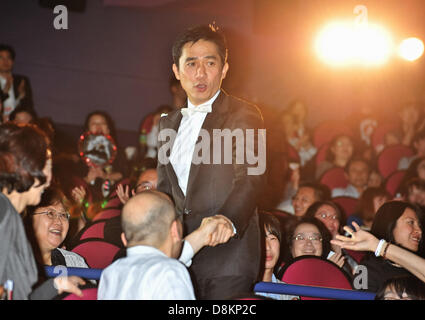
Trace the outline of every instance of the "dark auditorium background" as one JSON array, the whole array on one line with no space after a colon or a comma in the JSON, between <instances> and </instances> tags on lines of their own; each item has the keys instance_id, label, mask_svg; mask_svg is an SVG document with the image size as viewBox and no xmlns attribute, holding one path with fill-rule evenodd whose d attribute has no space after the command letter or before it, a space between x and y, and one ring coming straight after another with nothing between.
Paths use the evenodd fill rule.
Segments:
<instances>
[{"instance_id":1,"label":"dark auditorium background","mask_svg":"<svg viewBox=\"0 0 425 320\"><path fill-rule=\"evenodd\" d=\"M310 126L322 120L342 118L363 104L373 104L377 110L399 107L406 100L425 100L424 58L412 63L394 57L385 66L373 68L332 68L323 64L317 59L313 50L314 39L320 27L329 20L336 17L354 19L353 8L360 3L367 6L369 19L383 24L389 29L395 40L413 36L425 39L425 0L364 0L360 1L342 0L125 0L95 0L77 1L75 8L71 8L70 1L0 0L0 42L12 45L17 53L14 72L29 77L33 88L35 108L40 116L50 116L57 125L70 132L78 134L82 127L85 115L91 110L103 109L109 112L116 122L121 145L136 145L138 126L143 117L162 104L172 103L168 83L171 73L171 47L177 33L192 25L215 22L226 34L230 49L230 70L223 87L233 94L255 102L262 108L267 119L274 111L284 109L295 97L305 101L310 111ZM55 17L51 4L69 4L68 30L55 30L52 23Z\"/></svg>"}]
</instances>

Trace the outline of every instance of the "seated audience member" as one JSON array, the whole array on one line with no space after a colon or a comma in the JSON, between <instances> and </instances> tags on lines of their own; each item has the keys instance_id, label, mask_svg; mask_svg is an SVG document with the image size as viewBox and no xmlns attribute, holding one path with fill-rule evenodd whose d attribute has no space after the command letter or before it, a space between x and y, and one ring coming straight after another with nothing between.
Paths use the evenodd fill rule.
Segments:
<instances>
[{"instance_id":1,"label":"seated audience member","mask_svg":"<svg viewBox=\"0 0 425 320\"><path fill-rule=\"evenodd\" d=\"M382 176L376 168L371 168L371 170L370 172L367 186L370 187L383 187L384 178Z\"/></svg>"},{"instance_id":2,"label":"seated audience member","mask_svg":"<svg viewBox=\"0 0 425 320\"><path fill-rule=\"evenodd\" d=\"M300 217L304 215L310 205L317 201L322 201L329 200L331 195L330 191L328 187L322 184L316 183L307 182L305 183L301 183L300 186L293 197L290 199L291 203L289 205L289 200L282 202L276 209L282 210L290 213L296 215L294 216Z\"/></svg>"},{"instance_id":3,"label":"seated audience member","mask_svg":"<svg viewBox=\"0 0 425 320\"><path fill-rule=\"evenodd\" d=\"M275 268L279 266L280 256L280 244L283 239L282 238L281 227L278 219L271 214L265 213L260 214L260 224L261 230L264 236L265 242L265 256L264 269L262 273L262 282L284 283L277 279L274 272ZM256 294L260 295L277 300L294 300L300 298L296 296L279 294L256 292Z\"/></svg>"},{"instance_id":4,"label":"seated audience member","mask_svg":"<svg viewBox=\"0 0 425 320\"><path fill-rule=\"evenodd\" d=\"M425 180L422 180L418 178L413 178L406 184L407 193L405 196L406 201L410 203L418 205L424 207L425 205Z\"/></svg>"},{"instance_id":5,"label":"seated audience member","mask_svg":"<svg viewBox=\"0 0 425 320\"><path fill-rule=\"evenodd\" d=\"M348 186L345 188L336 188L332 190L332 197L345 196L356 198L358 199L366 188L368 183L369 175L370 170L369 165L365 160L358 158L352 158L348 163L345 169L347 178L349 182Z\"/></svg>"},{"instance_id":6,"label":"seated audience member","mask_svg":"<svg viewBox=\"0 0 425 320\"><path fill-rule=\"evenodd\" d=\"M102 169L90 168L85 178L86 182L91 183L97 178L107 179L113 182L117 182L127 175L127 170L126 159L123 151L117 146L118 151L115 159L111 166L108 166ZM115 125L109 114L103 111L94 111L87 115L84 127L84 132L89 131L96 134L110 135L114 140L116 144L118 144Z\"/></svg>"},{"instance_id":7,"label":"seated audience member","mask_svg":"<svg viewBox=\"0 0 425 320\"><path fill-rule=\"evenodd\" d=\"M308 112L308 108L303 102L299 101L293 101L288 107L285 111L281 118L282 119L283 127L288 129L286 131L286 136L288 141L295 149L298 153L300 158L300 163L302 167L316 154L317 150L314 146L311 140L311 136L307 127L306 121Z\"/></svg>"},{"instance_id":8,"label":"seated audience member","mask_svg":"<svg viewBox=\"0 0 425 320\"><path fill-rule=\"evenodd\" d=\"M402 195L406 195L407 193L407 183L413 178L418 178L425 181L425 155L424 157L420 157L413 160L406 172L396 192Z\"/></svg>"},{"instance_id":9,"label":"seated audience member","mask_svg":"<svg viewBox=\"0 0 425 320\"><path fill-rule=\"evenodd\" d=\"M0 258L0 286L8 280L13 281L13 299L17 300L36 299L51 299L64 291L82 295L78 285L85 284L83 280L77 277L58 277L50 279L34 289L38 278L38 274L33 252L26 236L23 223L20 216L27 206L38 205L44 190L49 186L51 179L51 161L49 157L48 140L42 131L32 125L20 126L11 123L7 123L0 126L0 185L1 189L0 198Z\"/></svg>"},{"instance_id":10,"label":"seated audience member","mask_svg":"<svg viewBox=\"0 0 425 320\"><path fill-rule=\"evenodd\" d=\"M316 180L319 180L322 175L327 171L332 168L337 167L345 168L347 164L352 157L354 153L354 144L353 140L350 136L344 135L337 136L331 141L329 151L328 149L326 160L321 162L317 166L315 176Z\"/></svg>"},{"instance_id":11,"label":"seated audience member","mask_svg":"<svg viewBox=\"0 0 425 320\"><path fill-rule=\"evenodd\" d=\"M157 158L157 145L159 130L159 120L162 114L171 112L175 109L167 105L161 105L156 111L146 116L142 121L139 131L139 155L140 159L149 158Z\"/></svg>"},{"instance_id":12,"label":"seated audience member","mask_svg":"<svg viewBox=\"0 0 425 320\"><path fill-rule=\"evenodd\" d=\"M321 221L327 228L331 235L331 239L335 239L336 235L343 234L343 227L345 224L345 217L340 208L334 202L330 201L319 201L310 206L306 213L304 217L315 218ZM357 264L351 257L343 252L339 246L331 245L331 250L327 258L332 261L340 267L344 269L349 275L353 274L353 270L356 268Z\"/></svg>"},{"instance_id":13,"label":"seated audience member","mask_svg":"<svg viewBox=\"0 0 425 320\"><path fill-rule=\"evenodd\" d=\"M2 121L5 122L9 120L9 117L12 111L20 105L24 105L31 109L34 107L33 103L31 86L28 78L24 76L12 73L16 55L14 50L10 45L0 44L0 99L3 107L2 112L3 117Z\"/></svg>"},{"instance_id":14,"label":"seated audience member","mask_svg":"<svg viewBox=\"0 0 425 320\"><path fill-rule=\"evenodd\" d=\"M423 212L417 207L406 202L398 201L390 201L382 205L376 214L372 225L371 232L377 239L382 239L380 247L375 246L376 251L375 254L368 253L361 262L367 269L367 282L369 291L376 292L385 281L396 276L409 274L408 271L398 264L392 263L386 259L385 250L383 246L387 247L387 243L395 244L404 248L414 253L420 253L424 244L422 220L424 221ZM354 227L358 225L353 223Z\"/></svg>"},{"instance_id":15,"label":"seated audience member","mask_svg":"<svg viewBox=\"0 0 425 320\"><path fill-rule=\"evenodd\" d=\"M25 219L27 229L27 233L33 248L36 259L39 265L45 265L52 266L61 265L70 267L89 268L85 262L84 258L75 253L59 248L65 239L69 228L69 220L70 216L66 209L69 204L61 190L56 187L50 186L43 194L40 202L37 206L29 207Z\"/></svg>"},{"instance_id":16,"label":"seated audience member","mask_svg":"<svg viewBox=\"0 0 425 320\"><path fill-rule=\"evenodd\" d=\"M105 181L109 181L110 187L128 175L127 161L125 155L125 154L121 148L117 146L117 154L112 164L109 164L103 167L95 166L87 166L80 158L78 174L84 181L86 185L84 186L81 184L73 185L71 193L75 199L75 196L80 197L84 187L88 206L87 215L91 218L102 209L102 204L105 198L102 187ZM109 114L103 111L94 111L87 115L84 126L84 132L89 132L96 134L110 135L117 145L117 139L114 122L113 121Z\"/></svg>"},{"instance_id":17,"label":"seated audience member","mask_svg":"<svg viewBox=\"0 0 425 320\"><path fill-rule=\"evenodd\" d=\"M148 190L156 190L158 180L157 169L147 169L141 173L136 183L136 186L131 191L132 196L133 196L143 191ZM121 202L124 204L129 200L130 196L130 188L128 185L124 187L120 184L117 187L117 194Z\"/></svg>"},{"instance_id":18,"label":"seated audience member","mask_svg":"<svg viewBox=\"0 0 425 320\"><path fill-rule=\"evenodd\" d=\"M325 225L319 219L308 217L303 217L291 225L287 233L286 240L290 251L285 252L284 262L288 264L292 263L295 258L302 256L311 255L320 257L326 260L331 250L331 245L330 241L332 237ZM335 255L329 259L340 267L341 267L344 261L340 256Z\"/></svg>"},{"instance_id":19,"label":"seated audience member","mask_svg":"<svg viewBox=\"0 0 425 320\"><path fill-rule=\"evenodd\" d=\"M125 299L172 300L191 300L195 299L193 288L189 274L182 262L189 266L192 258L203 246L208 245L213 246L227 242L234 233L230 222L225 216L216 216L203 219L200 227L189 235L182 242L182 217L176 214L173 203L168 196L160 192L152 190L147 190L131 198L124 206L121 219L123 229L122 240L127 249L127 256L116 261L105 269L101 276L98 293L98 299L103 300ZM180 261L175 259L180 256Z\"/></svg>"},{"instance_id":20,"label":"seated audience member","mask_svg":"<svg viewBox=\"0 0 425 320\"><path fill-rule=\"evenodd\" d=\"M11 121L17 124L23 124L36 123L37 121L37 117L33 109L25 107L26 106L20 105L19 106L15 108L15 110L11 113L9 117L9 121Z\"/></svg>"},{"instance_id":21,"label":"seated audience member","mask_svg":"<svg viewBox=\"0 0 425 320\"><path fill-rule=\"evenodd\" d=\"M391 200L391 196L386 189L379 187L369 187L364 191L359 200L357 207L356 212L348 217L347 222L348 226L352 227L352 222L356 222L361 228L368 231L371 229L375 215L379 208L387 201Z\"/></svg>"},{"instance_id":22,"label":"seated audience member","mask_svg":"<svg viewBox=\"0 0 425 320\"><path fill-rule=\"evenodd\" d=\"M375 300L425 300L425 284L417 278L413 276L400 276L386 280L375 296Z\"/></svg>"},{"instance_id":23,"label":"seated audience member","mask_svg":"<svg viewBox=\"0 0 425 320\"><path fill-rule=\"evenodd\" d=\"M384 242L382 238L381 241L372 234L363 230L353 221L354 230L347 226L344 227L345 232L351 235L348 237L338 235L335 240L330 241L334 244L350 250L361 251L368 251L373 253L377 256L382 257L394 266L396 266L404 268L423 282L425 282L425 259L414 253L410 250L389 242ZM381 289L385 281L381 282ZM390 279L395 277L386 277Z\"/></svg>"},{"instance_id":24,"label":"seated audience member","mask_svg":"<svg viewBox=\"0 0 425 320\"><path fill-rule=\"evenodd\" d=\"M399 162L398 167L399 170L403 170L408 169L413 160L414 160L420 157L425 157L425 129L422 129L422 130L415 134L414 139L413 137L412 145L416 151L416 152L413 156L409 157L405 157L401 158Z\"/></svg>"},{"instance_id":25,"label":"seated audience member","mask_svg":"<svg viewBox=\"0 0 425 320\"><path fill-rule=\"evenodd\" d=\"M422 112L421 107L418 103L410 102L403 105L399 110L398 115L401 121L400 129L396 133L399 138L401 143L407 146L411 146L414 137L417 132L420 128L421 121L422 117Z\"/></svg>"}]
</instances>

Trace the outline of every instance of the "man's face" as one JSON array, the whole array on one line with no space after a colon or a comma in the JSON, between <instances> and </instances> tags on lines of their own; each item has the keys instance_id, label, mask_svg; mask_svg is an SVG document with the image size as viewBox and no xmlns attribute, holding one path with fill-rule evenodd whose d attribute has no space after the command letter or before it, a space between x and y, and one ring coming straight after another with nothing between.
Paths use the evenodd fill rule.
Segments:
<instances>
[{"instance_id":1,"label":"man's face","mask_svg":"<svg viewBox=\"0 0 425 320\"><path fill-rule=\"evenodd\" d=\"M310 205L314 203L317 200L315 196L315 191L313 188L307 187L301 187L293 198L292 203L294 210L296 216L303 216L306 212Z\"/></svg>"},{"instance_id":2,"label":"man's face","mask_svg":"<svg viewBox=\"0 0 425 320\"><path fill-rule=\"evenodd\" d=\"M9 51L0 51L0 72L11 72L13 67L13 60L11 56Z\"/></svg>"},{"instance_id":3,"label":"man's face","mask_svg":"<svg viewBox=\"0 0 425 320\"><path fill-rule=\"evenodd\" d=\"M182 49L182 54L179 60L179 66L173 65L173 70L177 79L179 80L189 99L195 106L199 105L207 101L213 97L221 87L221 81L225 78L228 68L227 62L223 66L216 44L210 41L200 40L194 43L190 42L185 44Z\"/></svg>"},{"instance_id":4,"label":"man's face","mask_svg":"<svg viewBox=\"0 0 425 320\"><path fill-rule=\"evenodd\" d=\"M354 161L350 166L348 170L348 179L351 184L356 187L363 187L367 185L369 176L369 168L367 164L365 162L361 161Z\"/></svg>"}]
</instances>

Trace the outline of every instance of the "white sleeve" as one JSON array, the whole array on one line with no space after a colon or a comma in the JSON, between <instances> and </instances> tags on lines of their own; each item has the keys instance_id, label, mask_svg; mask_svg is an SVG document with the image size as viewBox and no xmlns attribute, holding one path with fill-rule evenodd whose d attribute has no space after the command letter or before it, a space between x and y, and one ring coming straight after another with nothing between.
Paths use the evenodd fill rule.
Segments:
<instances>
[{"instance_id":1,"label":"white sleeve","mask_svg":"<svg viewBox=\"0 0 425 320\"><path fill-rule=\"evenodd\" d=\"M192 259L194 255L194 252L192 247L188 241L183 241L183 246L181 254L179 258L179 261L186 265L186 267L190 267L192 263Z\"/></svg>"}]
</instances>

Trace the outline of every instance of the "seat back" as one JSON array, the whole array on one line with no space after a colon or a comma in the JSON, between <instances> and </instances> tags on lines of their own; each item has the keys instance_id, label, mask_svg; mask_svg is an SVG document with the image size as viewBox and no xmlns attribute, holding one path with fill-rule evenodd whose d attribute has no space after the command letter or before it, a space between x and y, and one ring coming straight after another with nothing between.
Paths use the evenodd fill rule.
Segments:
<instances>
[{"instance_id":1,"label":"seat back","mask_svg":"<svg viewBox=\"0 0 425 320\"><path fill-rule=\"evenodd\" d=\"M331 190L335 188L346 188L349 182L348 181L347 177L346 177L344 169L340 167L335 167L330 169L323 173L319 180L321 184L328 186Z\"/></svg>"},{"instance_id":2,"label":"seat back","mask_svg":"<svg viewBox=\"0 0 425 320\"><path fill-rule=\"evenodd\" d=\"M385 135L389 132L393 130L396 130L399 126L399 122L397 121L389 121L378 125L375 129L372 135L371 139L371 143L375 150L378 150L384 146L385 142Z\"/></svg>"},{"instance_id":3,"label":"seat back","mask_svg":"<svg viewBox=\"0 0 425 320\"><path fill-rule=\"evenodd\" d=\"M360 264L363 258L366 254L368 252L362 251L356 251L345 249L343 250L351 257L359 264Z\"/></svg>"},{"instance_id":4,"label":"seat back","mask_svg":"<svg viewBox=\"0 0 425 320\"><path fill-rule=\"evenodd\" d=\"M97 295L98 289L96 288L89 288L85 289L82 289L83 296L81 297L78 296L73 293L67 295L61 300L97 300Z\"/></svg>"},{"instance_id":5,"label":"seat back","mask_svg":"<svg viewBox=\"0 0 425 320\"><path fill-rule=\"evenodd\" d=\"M105 206L104 210L108 209L117 208L122 206L122 203L120 199L119 199L117 195L116 197L109 199Z\"/></svg>"},{"instance_id":6,"label":"seat back","mask_svg":"<svg viewBox=\"0 0 425 320\"><path fill-rule=\"evenodd\" d=\"M80 240L91 239L89 238L103 239L104 237L104 233L105 221L95 221L97 222L91 224L86 227L79 238Z\"/></svg>"},{"instance_id":7,"label":"seat back","mask_svg":"<svg viewBox=\"0 0 425 320\"><path fill-rule=\"evenodd\" d=\"M121 209L111 208L110 209L104 210L100 212L94 217L92 221L95 221L108 219L119 216L121 213Z\"/></svg>"},{"instance_id":8,"label":"seat back","mask_svg":"<svg viewBox=\"0 0 425 320\"><path fill-rule=\"evenodd\" d=\"M81 241L78 245L74 247L71 251L76 253L83 257L90 268L103 269L105 268L113 262L115 256L120 249L119 247L104 241L98 240L93 240L90 239Z\"/></svg>"},{"instance_id":9,"label":"seat back","mask_svg":"<svg viewBox=\"0 0 425 320\"><path fill-rule=\"evenodd\" d=\"M286 283L291 284L313 286L342 289L353 289L348 276L336 265L328 260L313 256L303 256L295 259L293 263L285 266L281 280ZM321 300L320 298L301 297L302 300Z\"/></svg>"},{"instance_id":10,"label":"seat back","mask_svg":"<svg viewBox=\"0 0 425 320\"><path fill-rule=\"evenodd\" d=\"M394 145L387 147L379 153L378 157L377 162L378 169L380 173L384 178L388 178L391 174L398 170L398 164L401 158L406 157L410 157L414 155L414 150L407 146L399 144L400 145Z\"/></svg>"},{"instance_id":11,"label":"seat back","mask_svg":"<svg viewBox=\"0 0 425 320\"><path fill-rule=\"evenodd\" d=\"M346 218L347 218L351 215L356 212L358 202L359 200L355 198L346 196L338 196L340 197L335 197L331 199L334 203L338 204L343 210L345 214Z\"/></svg>"},{"instance_id":12,"label":"seat back","mask_svg":"<svg viewBox=\"0 0 425 320\"><path fill-rule=\"evenodd\" d=\"M395 197L396 195L397 190L401 183L406 173L406 170L398 170L394 172L387 178L387 179L385 183L385 187L387 191L391 194L391 196Z\"/></svg>"}]
</instances>

